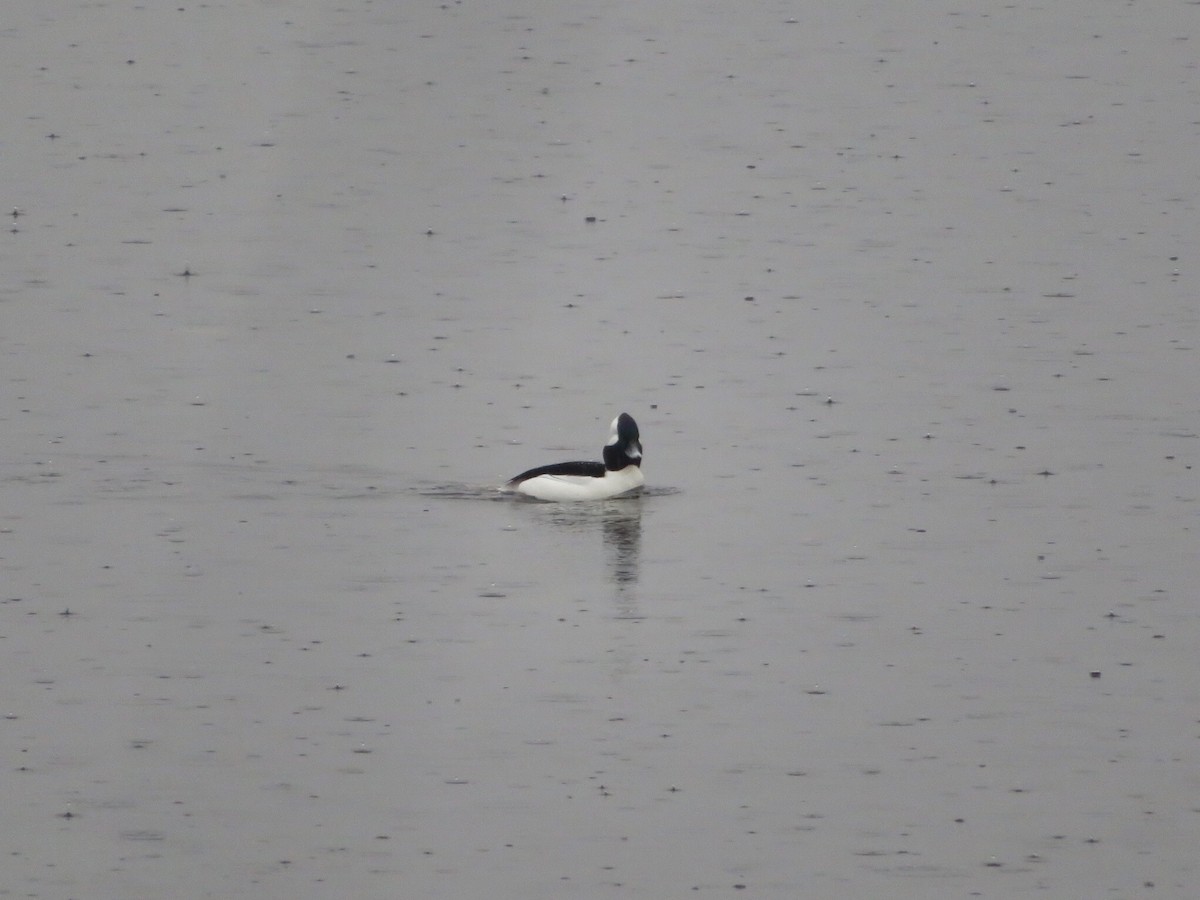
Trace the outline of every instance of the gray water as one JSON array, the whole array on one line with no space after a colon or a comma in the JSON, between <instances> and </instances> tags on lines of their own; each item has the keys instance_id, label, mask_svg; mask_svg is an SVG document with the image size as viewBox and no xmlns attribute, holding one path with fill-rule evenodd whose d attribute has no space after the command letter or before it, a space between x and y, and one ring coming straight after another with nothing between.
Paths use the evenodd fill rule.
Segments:
<instances>
[{"instance_id":1,"label":"gray water","mask_svg":"<svg viewBox=\"0 0 1200 900\"><path fill-rule=\"evenodd\" d=\"M993 897L1191 897L1200 824L1197 404L1195 5L1071 1L1054 5L525 3L498 10L459 3L74 5L17 0L0 26L6 227L0 283L0 576L0 744L6 764L0 894L25 897ZM582 506L517 502L494 488L530 465L599 455L610 419L624 410L641 425L648 490L643 497Z\"/></svg>"}]
</instances>

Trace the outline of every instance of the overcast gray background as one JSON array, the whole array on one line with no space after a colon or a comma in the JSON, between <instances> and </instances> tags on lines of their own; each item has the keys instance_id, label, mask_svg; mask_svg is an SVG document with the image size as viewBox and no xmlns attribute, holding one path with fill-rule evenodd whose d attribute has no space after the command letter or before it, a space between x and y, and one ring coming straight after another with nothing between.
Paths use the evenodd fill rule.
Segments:
<instances>
[{"instance_id":1,"label":"overcast gray background","mask_svg":"<svg viewBox=\"0 0 1200 900\"><path fill-rule=\"evenodd\" d=\"M0 234L0 745L4 766L0 893L16 897L833 898L1192 897L1200 817L1196 282L1198 89L1196 4L904 2L142 3L7 2L0 24L0 209L15 211ZM598 455L611 419L624 409L642 425L649 492L641 500L573 507L494 501L491 487L533 464Z\"/></svg>"}]
</instances>

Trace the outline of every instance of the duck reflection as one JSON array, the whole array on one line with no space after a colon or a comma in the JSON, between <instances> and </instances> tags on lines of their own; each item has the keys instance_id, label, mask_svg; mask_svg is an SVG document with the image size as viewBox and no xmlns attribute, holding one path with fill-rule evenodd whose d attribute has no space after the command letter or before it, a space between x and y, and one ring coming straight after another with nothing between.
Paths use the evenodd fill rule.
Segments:
<instances>
[{"instance_id":1,"label":"duck reflection","mask_svg":"<svg viewBox=\"0 0 1200 900\"><path fill-rule=\"evenodd\" d=\"M640 498L619 504L620 508L609 511L603 516L603 532L612 580L618 585L634 584L638 581L641 543L641 504Z\"/></svg>"},{"instance_id":2,"label":"duck reflection","mask_svg":"<svg viewBox=\"0 0 1200 900\"><path fill-rule=\"evenodd\" d=\"M598 530L602 533L611 582L619 588L635 585L639 577L642 525L642 500L639 496L588 504L573 504L569 506L558 505L548 514L551 521L557 525L580 531Z\"/></svg>"}]
</instances>

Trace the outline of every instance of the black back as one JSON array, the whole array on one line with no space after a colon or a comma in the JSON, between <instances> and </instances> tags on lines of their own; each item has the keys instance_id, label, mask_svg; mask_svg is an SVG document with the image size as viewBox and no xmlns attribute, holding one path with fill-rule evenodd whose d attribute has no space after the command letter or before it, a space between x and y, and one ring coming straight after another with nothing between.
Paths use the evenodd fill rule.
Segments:
<instances>
[{"instance_id":1,"label":"black back","mask_svg":"<svg viewBox=\"0 0 1200 900\"><path fill-rule=\"evenodd\" d=\"M543 475L566 475L601 478L605 473L605 465L595 461L572 461L535 467L516 476L509 481L509 485L516 485L524 481Z\"/></svg>"}]
</instances>

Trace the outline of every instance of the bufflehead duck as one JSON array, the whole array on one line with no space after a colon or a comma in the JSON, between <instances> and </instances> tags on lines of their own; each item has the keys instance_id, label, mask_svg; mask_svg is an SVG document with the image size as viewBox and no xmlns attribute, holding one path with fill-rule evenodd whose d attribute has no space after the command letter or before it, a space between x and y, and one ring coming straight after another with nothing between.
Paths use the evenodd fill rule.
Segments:
<instances>
[{"instance_id":1,"label":"bufflehead duck","mask_svg":"<svg viewBox=\"0 0 1200 900\"><path fill-rule=\"evenodd\" d=\"M537 499L551 501L571 501L607 499L635 492L644 485L644 477L640 468L642 451L637 424L630 415L623 413L612 421L609 440L603 449L604 462L584 461L567 462L533 468L511 479L504 487L508 490L518 492Z\"/></svg>"}]
</instances>

